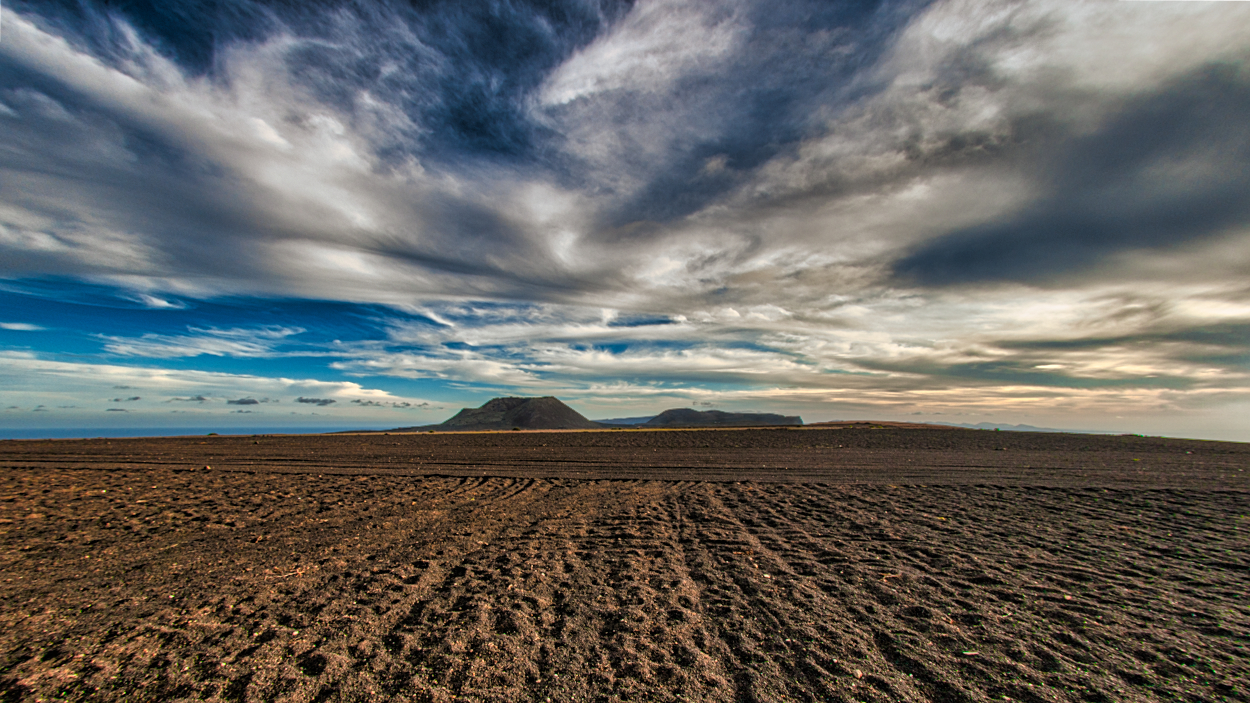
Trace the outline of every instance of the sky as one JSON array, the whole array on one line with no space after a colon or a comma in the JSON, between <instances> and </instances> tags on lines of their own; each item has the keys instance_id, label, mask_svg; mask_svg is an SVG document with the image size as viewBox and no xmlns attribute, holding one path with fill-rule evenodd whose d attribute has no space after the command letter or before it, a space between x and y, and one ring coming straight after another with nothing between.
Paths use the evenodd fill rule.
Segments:
<instances>
[{"instance_id":1,"label":"sky","mask_svg":"<svg viewBox=\"0 0 1250 703\"><path fill-rule=\"evenodd\" d=\"M799 414L808 422L841 419L1024 423L1036 426L1250 441L1250 2L662 0L303 1L218 0L6 1L0 9L0 435L405 427L435 422L499 395L556 396L590 418L645 416L676 407Z\"/></svg>"}]
</instances>

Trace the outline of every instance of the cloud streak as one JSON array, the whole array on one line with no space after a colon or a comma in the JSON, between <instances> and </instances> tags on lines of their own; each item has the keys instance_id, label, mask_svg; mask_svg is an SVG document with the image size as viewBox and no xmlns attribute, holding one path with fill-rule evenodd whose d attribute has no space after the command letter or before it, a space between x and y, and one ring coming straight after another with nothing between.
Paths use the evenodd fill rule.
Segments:
<instances>
[{"instance_id":1,"label":"cloud streak","mask_svg":"<svg viewBox=\"0 0 1250 703\"><path fill-rule=\"evenodd\" d=\"M175 336L155 334L146 334L137 339L104 336L105 349L116 355L159 358L190 357L202 355L248 357L270 356L279 342L305 331L297 328L268 327L256 329L191 329L192 335Z\"/></svg>"},{"instance_id":2,"label":"cloud streak","mask_svg":"<svg viewBox=\"0 0 1250 703\"><path fill-rule=\"evenodd\" d=\"M1169 250L1222 235L1235 234L1250 220L1250 127L1240 118L1250 107L1250 73L1230 64L1215 64L1180 77L1149 95L1130 100L1116 117L1093 134L1075 140L1044 169L1045 189L1035 204L1003 221L960 230L926 242L894 265L895 273L930 286L1002 280L1043 281L1093 268L1115 253L1129 249Z\"/></svg>"}]
</instances>

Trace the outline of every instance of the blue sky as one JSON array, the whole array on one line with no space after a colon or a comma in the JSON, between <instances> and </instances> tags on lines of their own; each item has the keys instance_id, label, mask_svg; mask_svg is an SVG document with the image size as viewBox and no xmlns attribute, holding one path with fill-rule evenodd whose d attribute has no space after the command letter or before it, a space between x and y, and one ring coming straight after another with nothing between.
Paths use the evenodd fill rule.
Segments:
<instances>
[{"instance_id":1,"label":"blue sky","mask_svg":"<svg viewBox=\"0 0 1250 703\"><path fill-rule=\"evenodd\" d=\"M1250 2L667 2L84 2L6 2L0 15L0 435L71 429L204 428L226 431L405 426L436 422L497 395L556 395L589 417L639 416L678 406L797 413L809 421L864 418L966 423L987 421L1250 441L1250 41Z\"/></svg>"}]
</instances>

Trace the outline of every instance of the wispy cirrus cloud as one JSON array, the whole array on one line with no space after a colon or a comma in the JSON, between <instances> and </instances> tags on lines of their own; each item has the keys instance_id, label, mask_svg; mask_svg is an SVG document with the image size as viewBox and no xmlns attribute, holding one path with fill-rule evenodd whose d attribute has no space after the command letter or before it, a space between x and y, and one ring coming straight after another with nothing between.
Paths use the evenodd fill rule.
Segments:
<instances>
[{"instance_id":1,"label":"wispy cirrus cloud","mask_svg":"<svg viewBox=\"0 0 1250 703\"><path fill-rule=\"evenodd\" d=\"M126 338L103 336L106 350L117 355L158 358L191 357L202 355L246 357L261 357L275 354L275 348L285 340L304 331L298 328L268 327L245 329L190 329L191 335L174 335L146 334L138 338Z\"/></svg>"}]
</instances>

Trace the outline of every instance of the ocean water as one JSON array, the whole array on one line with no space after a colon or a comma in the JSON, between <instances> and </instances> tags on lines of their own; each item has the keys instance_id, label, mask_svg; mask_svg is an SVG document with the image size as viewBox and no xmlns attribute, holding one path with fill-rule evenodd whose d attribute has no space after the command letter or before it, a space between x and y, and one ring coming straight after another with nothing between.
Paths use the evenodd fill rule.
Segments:
<instances>
[{"instance_id":1,"label":"ocean water","mask_svg":"<svg viewBox=\"0 0 1250 703\"><path fill-rule=\"evenodd\" d=\"M0 439L50 439L95 438L160 437L185 436L202 436L211 433L222 435L295 434L317 434L358 430L363 431L392 429L388 427L382 428L350 426L315 427L297 427L136 427L122 428L115 427L99 428L0 428Z\"/></svg>"}]
</instances>

